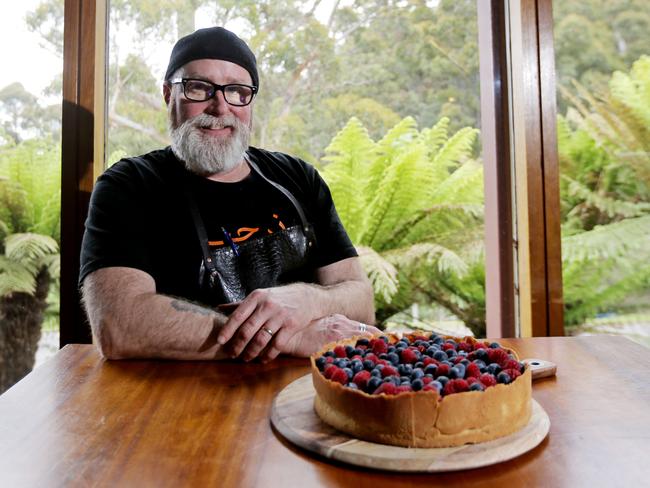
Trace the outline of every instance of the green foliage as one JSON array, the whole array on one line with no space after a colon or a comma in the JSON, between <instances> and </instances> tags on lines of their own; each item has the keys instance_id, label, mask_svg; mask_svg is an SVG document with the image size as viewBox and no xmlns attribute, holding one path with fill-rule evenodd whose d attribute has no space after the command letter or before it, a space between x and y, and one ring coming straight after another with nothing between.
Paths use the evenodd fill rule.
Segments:
<instances>
[{"instance_id":1,"label":"green foliage","mask_svg":"<svg viewBox=\"0 0 650 488\"><path fill-rule=\"evenodd\" d=\"M342 221L359 250L362 262L374 286L378 318L382 320L406 308L415 301L426 303L436 302L458 316L479 335L485 329L484 280L482 245L482 167L471 157L473 145L478 134L476 129L464 128L449 137L447 130L450 121L442 119L432 128L419 131L414 119L407 117L389 130L381 140L374 142L358 119L352 118L328 146L324 160L328 163L322 173L330 188Z\"/></svg>"}]
</instances>

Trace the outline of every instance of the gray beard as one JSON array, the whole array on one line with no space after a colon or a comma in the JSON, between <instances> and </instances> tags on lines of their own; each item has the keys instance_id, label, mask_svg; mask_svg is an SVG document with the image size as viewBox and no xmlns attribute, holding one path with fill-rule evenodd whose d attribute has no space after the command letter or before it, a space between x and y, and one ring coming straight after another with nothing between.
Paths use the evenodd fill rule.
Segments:
<instances>
[{"instance_id":1,"label":"gray beard","mask_svg":"<svg viewBox=\"0 0 650 488\"><path fill-rule=\"evenodd\" d=\"M201 176L208 176L231 171L241 163L249 144L250 134L250 129L233 115L227 115L216 117L203 113L185 121L179 127L173 127L170 119L171 148L176 157L183 162L187 170ZM230 125L234 131L232 137L222 141L201 132L200 128L222 128Z\"/></svg>"}]
</instances>

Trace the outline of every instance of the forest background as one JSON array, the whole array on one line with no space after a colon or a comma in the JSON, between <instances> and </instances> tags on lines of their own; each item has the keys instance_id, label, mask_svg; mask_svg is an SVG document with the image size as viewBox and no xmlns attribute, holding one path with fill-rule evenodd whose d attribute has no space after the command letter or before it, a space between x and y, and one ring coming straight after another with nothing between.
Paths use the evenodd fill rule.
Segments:
<instances>
[{"instance_id":1,"label":"forest background","mask_svg":"<svg viewBox=\"0 0 650 488\"><path fill-rule=\"evenodd\" d=\"M476 0L262 0L114 0L110 1L107 164L166 145L166 114L160 93L161 67L175 39L205 25L224 25L239 33L258 56L261 90L255 106L254 145L295 154L318 167L330 185L340 214L374 284L378 317L386 326L417 322L419 326L432 326L429 317L454 316L478 336L485 332L485 296L483 243L483 188L481 160ZM554 1L563 241L563 271L566 327L571 328L598 314L646 311L650 288L650 63L650 12L645 1ZM24 349L28 365L33 338L39 336L43 315L47 328L58 328L58 261L60 196L61 74L41 93L31 93L18 81L0 89L0 349ZM25 17L26 28L40 36L44 48L63 56L63 0L44 0Z\"/></svg>"}]
</instances>

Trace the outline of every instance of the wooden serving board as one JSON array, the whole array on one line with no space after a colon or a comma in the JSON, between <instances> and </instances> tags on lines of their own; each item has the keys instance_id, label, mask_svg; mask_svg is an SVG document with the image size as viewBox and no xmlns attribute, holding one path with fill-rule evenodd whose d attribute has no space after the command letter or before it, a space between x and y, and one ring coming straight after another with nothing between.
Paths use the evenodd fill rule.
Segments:
<instances>
[{"instance_id":1,"label":"wooden serving board","mask_svg":"<svg viewBox=\"0 0 650 488\"><path fill-rule=\"evenodd\" d=\"M530 422L521 430L511 435L488 442L449 448L407 448L362 441L336 430L320 420L314 410L313 404L315 392L310 374L296 380L283 389L275 398L272 408L271 421L276 430L291 443L322 456L354 465L381 470L412 472L443 472L482 467L512 459L536 447L546 436L550 427L550 419L544 410L536 401L532 400L532 414Z\"/></svg>"}]
</instances>

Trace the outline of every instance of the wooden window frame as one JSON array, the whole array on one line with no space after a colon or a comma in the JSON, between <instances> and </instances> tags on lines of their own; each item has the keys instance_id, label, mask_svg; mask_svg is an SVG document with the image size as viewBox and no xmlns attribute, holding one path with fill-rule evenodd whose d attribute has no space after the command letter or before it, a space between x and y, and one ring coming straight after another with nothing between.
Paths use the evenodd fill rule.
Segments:
<instances>
[{"instance_id":1,"label":"wooden window frame","mask_svg":"<svg viewBox=\"0 0 650 488\"><path fill-rule=\"evenodd\" d=\"M485 174L486 283L486 315L488 337L563 335L563 309L561 271L558 156L557 152L552 0L477 0L479 31L482 143ZM61 344L91 342L91 336L78 291L79 255L90 195L95 179L102 170L104 161L106 97L107 0L65 0L62 145Z\"/></svg>"}]
</instances>

